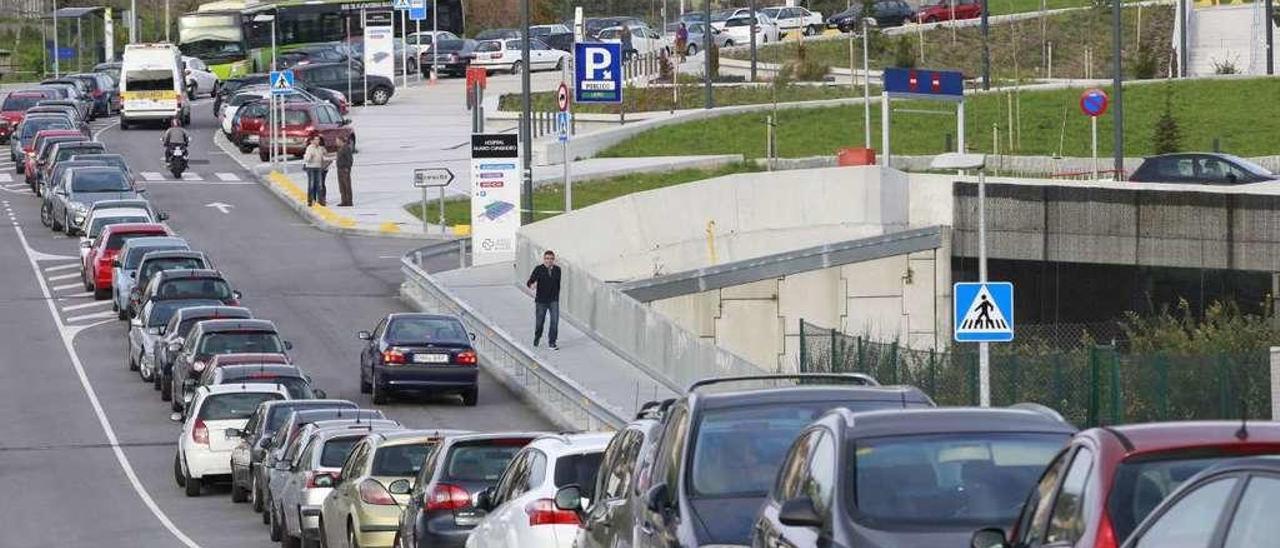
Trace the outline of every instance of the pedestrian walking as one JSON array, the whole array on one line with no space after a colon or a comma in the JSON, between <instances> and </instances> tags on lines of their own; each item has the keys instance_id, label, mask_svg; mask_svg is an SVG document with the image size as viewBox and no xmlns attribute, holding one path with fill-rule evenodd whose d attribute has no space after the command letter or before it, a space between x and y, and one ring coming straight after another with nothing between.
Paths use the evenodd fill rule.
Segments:
<instances>
[{"instance_id":1,"label":"pedestrian walking","mask_svg":"<svg viewBox=\"0 0 1280 548\"><path fill-rule=\"evenodd\" d=\"M315 202L325 206L324 185L324 180L326 173L327 161L325 157L325 149L319 136L310 137L304 153L303 163L308 179L308 186L307 205L311 207Z\"/></svg>"},{"instance_id":2,"label":"pedestrian walking","mask_svg":"<svg viewBox=\"0 0 1280 548\"><path fill-rule=\"evenodd\" d=\"M534 347L538 346L542 336L546 315L550 315L550 323L548 331L548 339L549 347L554 350L558 349L557 343L559 312L559 299L561 279L561 268L555 264L556 257L554 251L548 250L543 253L543 263L535 267L530 275L526 285L535 290L535 318Z\"/></svg>"},{"instance_id":3,"label":"pedestrian walking","mask_svg":"<svg viewBox=\"0 0 1280 548\"><path fill-rule=\"evenodd\" d=\"M623 24L620 34L620 39L622 46L624 60L632 58L636 53L633 46L633 36L629 26Z\"/></svg>"},{"instance_id":4,"label":"pedestrian walking","mask_svg":"<svg viewBox=\"0 0 1280 548\"><path fill-rule=\"evenodd\" d=\"M353 160L354 148L349 139L345 137L339 137L338 140L339 147L336 158L336 164L340 196L340 202L337 206L344 207L349 207L353 205L352 197L351 176L351 171L353 164Z\"/></svg>"},{"instance_id":5,"label":"pedestrian walking","mask_svg":"<svg viewBox=\"0 0 1280 548\"><path fill-rule=\"evenodd\" d=\"M681 63L685 62L688 49L688 43L689 33L686 23L681 22L676 32L676 50Z\"/></svg>"}]
</instances>

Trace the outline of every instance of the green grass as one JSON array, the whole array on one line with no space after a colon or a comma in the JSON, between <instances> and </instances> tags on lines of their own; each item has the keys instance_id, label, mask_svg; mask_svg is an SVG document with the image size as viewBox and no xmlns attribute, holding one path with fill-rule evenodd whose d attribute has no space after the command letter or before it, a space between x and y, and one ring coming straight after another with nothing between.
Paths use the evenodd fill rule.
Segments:
<instances>
[{"instance_id":1,"label":"green grass","mask_svg":"<svg viewBox=\"0 0 1280 548\"><path fill-rule=\"evenodd\" d=\"M846 81L845 85L766 85L719 87L713 88L716 106L724 106L788 102L858 97L862 95L861 87L852 91ZM629 87L624 90L624 106L627 113L636 112L663 111L671 109L673 96L671 88L639 88ZM678 109L702 108L704 104L704 89L700 84L680 85ZM532 108L535 112L556 110L554 92L539 92L532 95ZM617 105L582 104L574 106L574 113L617 114ZM518 111L521 107L520 94L504 94L500 100L500 111Z\"/></svg>"},{"instance_id":2,"label":"green grass","mask_svg":"<svg viewBox=\"0 0 1280 548\"><path fill-rule=\"evenodd\" d=\"M573 204L575 208L582 208L627 194L666 187L739 172L759 171L755 164L730 164L714 169L688 169L658 173L638 173L597 180L575 182L573 186ZM535 222L561 214L565 205L563 184L555 184L535 188L534 195ZM470 199L453 199L445 201L445 216L447 225L470 224L471 212ZM438 217L438 204L429 201L427 208L429 220L435 222ZM406 211L421 219L421 203L412 203L405 206Z\"/></svg>"},{"instance_id":3,"label":"green grass","mask_svg":"<svg viewBox=\"0 0 1280 548\"><path fill-rule=\"evenodd\" d=\"M1153 128L1164 107L1166 88L1171 95L1172 110L1182 132L1182 150L1210 150L1216 136L1224 151L1244 156L1280 154L1280 101L1280 78L1179 81L1125 87L1125 154L1131 156L1151 155ZM1009 151L1008 94L968 96L966 104L966 140L971 151L992 152L992 125L1000 127L1001 152L1028 155L1061 155L1082 157L1090 155L1089 120L1080 113L1078 105L1081 89L1024 92L1020 95L1021 143ZM653 129L605 150L599 156L614 157L719 154L742 154L749 159L765 155L765 118L770 109L758 112L720 117ZM777 143L780 158L835 154L839 147L863 145L862 107L856 106L777 110ZM900 154L935 154L944 151L946 135L956 132L953 116L897 112L892 126L892 152ZM1099 118L1099 150L1111 151L1114 110ZM953 111L947 102L894 101L895 109ZM873 148L880 148L879 107L872 105Z\"/></svg>"}]
</instances>

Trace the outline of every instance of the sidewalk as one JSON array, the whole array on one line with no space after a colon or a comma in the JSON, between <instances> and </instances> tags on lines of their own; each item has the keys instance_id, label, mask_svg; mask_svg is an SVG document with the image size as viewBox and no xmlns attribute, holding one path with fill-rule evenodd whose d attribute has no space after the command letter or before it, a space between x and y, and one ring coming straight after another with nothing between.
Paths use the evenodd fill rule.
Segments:
<instances>
[{"instance_id":1,"label":"sidewalk","mask_svg":"<svg viewBox=\"0 0 1280 548\"><path fill-rule=\"evenodd\" d=\"M499 263L433 274L436 281L487 319L490 326L504 331L514 339L523 342L524 349L597 395L606 404L631 416L644 402L676 396L675 392L642 372L628 361L578 329L562 313L559 332L559 350L548 349L545 338L540 347L532 347L534 319L532 298L513 282L512 263Z\"/></svg>"}]
</instances>

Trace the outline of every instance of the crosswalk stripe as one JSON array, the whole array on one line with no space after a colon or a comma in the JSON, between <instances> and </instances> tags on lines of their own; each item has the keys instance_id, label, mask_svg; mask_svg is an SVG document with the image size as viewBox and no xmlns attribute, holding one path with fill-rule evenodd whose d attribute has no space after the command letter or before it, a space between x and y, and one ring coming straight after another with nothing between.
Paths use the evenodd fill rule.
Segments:
<instances>
[{"instance_id":1,"label":"crosswalk stripe","mask_svg":"<svg viewBox=\"0 0 1280 548\"><path fill-rule=\"evenodd\" d=\"M60 280L76 278L80 277L80 273L71 273L69 274L65 274L56 276L52 276L47 279L50 281L60 281Z\"/></svg>"},{"instance_id":2,"label":"crosswalk stripe","mask_svg":"<svg viewBox=\"0 0 1280 548\"><path fill-rule=\"evenodd\" d=\"M51 287L55 291L61 291L78 287L83 287L82 283L77 282L75 283L67 284Z\"/></svg>"},{"instance_id":3,"label":"crosswalk stripe","mask_svg":"<svg viewBox=\"0 0 1280 548\"><path fill-rule=\"evenodd\" d=\"M219 180L226 182L237 181L241 181L240 177L236 174L232 173L219 172L214 174Z\"/></svg>"},{"instance_id":4,"label":"crosswalk stripe","mask_svg":"<svg viewBox=\"0 0 1280 548\"><path fill-rule=\"evenodd\" d=\"M182 180L187 181L203 181L203 178L198 173L192 172L184 172L181 177Z\"/></svg>"},{"instance_id":5,"label":"crosswalk stripe","mask_svg":"<svg viewBox=\"0 0 1280 548\"><path fill-rule=\"evenodd\" d=\"M12 174L6 173L0 173L0 183L9 183L13 182Z\"/></svg>"},{"instance_id":6,"label":"crosswalk stripe","mask_svg":"<svg viewBox=\"0 0 1280 548\"><path fill-rule=\"evenodd\" d=\"M102 312L92 313L88 314L68 317L65 320L69 323L83 320L87 320L104 318L108 318L116 316L116 312L107 311Z\"/></svg>"},{"instance_id":7,"label":"crosswalk stripe","mask_svg":"<svg viewBox=\"0 0 1280 548\"><path fill-rule=\"evenodd\" d=\"M63 295L58 298L61 300L66 299L85 298L89 298L95 295L91 292L81 292L67 295Z\"/></svg>"},{"instance_id":8,"label":"crosswalk stripe","mask_svg":"<svg viewBox=\"0 0 1280 548\"><path fill-rule=\"evenodd\" d=\"M69 312L83 309L110 305L112 301L106 300L102 301L93 301L86 303L70 305L63 307L63 312Z\"/></svg>"},{"instance_id":9,"label":"crosswalk stripe","mask_svg":"<svg viewBox=\"0 0 1280 548\"><path fill-rule=\"evenodd\" d=\"M143 179L150 181L156 181L163 180L164 176L157 172L141 172L140 174Z\"/></svg>"},{"instance_id":10,"label":"crosswalk stripe","mask_svg":"<svg viewBox=\"0 0 1280 548\"><path fill-rule=\"evenodd\" d=\"M82 266L78 263L70 263L44 268L45 272L52 272L76 268Z\"/></svg>"}]
</instances>

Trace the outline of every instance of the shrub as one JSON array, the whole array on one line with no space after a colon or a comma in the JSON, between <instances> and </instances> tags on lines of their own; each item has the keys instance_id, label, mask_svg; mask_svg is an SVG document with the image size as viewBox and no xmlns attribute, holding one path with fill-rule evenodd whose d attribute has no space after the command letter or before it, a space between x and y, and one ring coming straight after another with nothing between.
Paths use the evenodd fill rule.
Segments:
<instances>
[{"instance_id":1,"label":"shrub","mask_svg":"<svg viewBox=\"0 0 1280 548\"><path fill-rule=\"evenodd\" d=\"M807 53L806 47L803 42L799 42L796 51L796 57L784 64L775 80L778 84L794 81L821 81L825 79L830 69L829 65L811 58Z\"/></svg>"},{"instance_id":2,"label":"shrub","mask_svg":"<svg viewBox=\"0 0 1280 548\"><path fill-rule=\"evenodd\" d=\"M894 40L894 48L893 52L894 58L894 67L911 68L916 65L916 51L911 42L910 38L906 36L902 36Z\"/></svg>"},{"instance_id":3,"label":"shrub","mask_svg":"<svg viewBox=\"0 0 1280 548\"><path fill-rule=\"evenodd\" d=\"M1181 136L1180 129L1173 115L1171 103L1172 90L1166 85L1165 106L1164 110L1154 126L1153 137L1153 149L1156 154L1169 154L1181 150Z\"/></svg>"},{"instance_id":4,"label":"shrub","mask_svg":"<svg viewBox=\"0 0 1280 548\"><path fill-rule=\"evenodd\" d=\"M1224 60L1217 60L1213 60L1214 73L1218 75L1227 75L1238 74L1239 70L1235 63L1235 61L1230 59Z\"/></svg>"},{"instance_id":5,"label":"shrub","mask_svg":"<svg viewBox=\"0 0 1280 548\"><path fill-rule=\"evenodd\" d=\"M1130 63L1133 79L1150 79L1155 78L1158 70L1158 59L1153 49L1149 45L1144 45L1139 47L1136 53Z\"/></svg>"}]
</instances>

